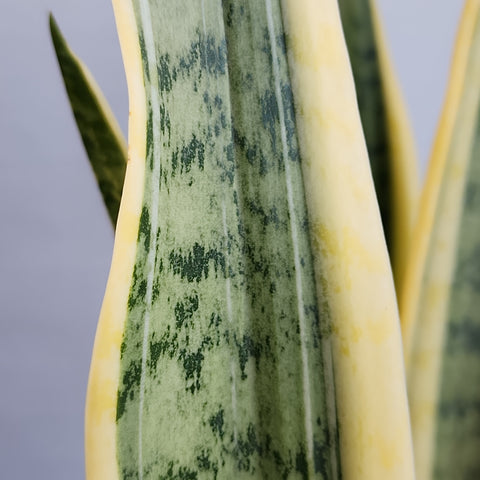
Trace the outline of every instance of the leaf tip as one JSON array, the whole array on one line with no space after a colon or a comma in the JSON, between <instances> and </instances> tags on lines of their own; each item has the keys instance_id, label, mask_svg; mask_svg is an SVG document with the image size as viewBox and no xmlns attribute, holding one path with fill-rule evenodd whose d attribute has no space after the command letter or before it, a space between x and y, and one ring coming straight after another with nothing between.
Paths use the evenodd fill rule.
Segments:
<instances>
[{"instance_id":1,"label":"leaf tip","mask_svg":"<svg viewBox=\"0 0 480 480\"><path fill-rule=\"evenodd\" d=\"M58 31L58 26L54 17L53 13L50 10L48 13L49 25L51 33L53 34L54 31Z\"/></svg>"}]
</instances>

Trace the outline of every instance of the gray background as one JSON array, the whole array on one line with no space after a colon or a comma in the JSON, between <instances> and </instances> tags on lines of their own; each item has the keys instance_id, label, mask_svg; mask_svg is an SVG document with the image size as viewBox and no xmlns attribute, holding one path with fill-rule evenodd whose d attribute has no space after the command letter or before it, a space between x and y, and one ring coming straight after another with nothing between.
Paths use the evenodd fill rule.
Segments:
<instances>
[{"instance_id":1,"label":"gray background","mask_svg":"<svg viewBox=\"0 0 480 480\"><path fill-rule=\"evenodd\" d=\"M109 267L113 235L69 108L48 34L47 11L52 10L71 45L90 67L105 93L125 132L128 112L126 87L111 5L108 0L1 0L0 35L0 395L0 477L7 480L26 479L80 479L84 478L83 455L83 409L89 364L95 329ZM453 42L462 2L448 0L379 0L392 53L407 102L416 136L422 173L425 166L441 106Z\"/></svg>"}]
</instances>

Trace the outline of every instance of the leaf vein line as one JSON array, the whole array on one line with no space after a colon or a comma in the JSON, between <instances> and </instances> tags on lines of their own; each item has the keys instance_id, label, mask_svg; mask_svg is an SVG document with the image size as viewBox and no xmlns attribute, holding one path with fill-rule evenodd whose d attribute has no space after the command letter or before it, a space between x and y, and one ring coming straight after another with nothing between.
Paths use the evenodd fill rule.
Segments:
<instances>
[{"instance_id":1,"label":"leaf vein line","mask_svg":"<svg viewBox=\"0 0 480 480\"><path fill-rule=\"evenodd\" d=\"M150 8L148 0L140 0L140 15L144 37L150 83L149 87L150 106L152 113L152 120L153 146L151 150L153 157L153 171L151 177L151 199L150 234L151 244L148 251L146 264L148 269L146 295L145 299L146 307L144 319L144 327L142 347L142 355L139 402L139 409L138 430L139 434L138 443L138 480L143 480L143 445L142 441L143 431L143 415L145 395L146 367L148 348L148 338L150 326L150 309L152 300L156 250L158 221L159 190L158 183L160 176L160 162L157 158L160 141L160 99L157 87L158 83L156 67L157 63L153 30Z\"/></svg>"}]
</instances>

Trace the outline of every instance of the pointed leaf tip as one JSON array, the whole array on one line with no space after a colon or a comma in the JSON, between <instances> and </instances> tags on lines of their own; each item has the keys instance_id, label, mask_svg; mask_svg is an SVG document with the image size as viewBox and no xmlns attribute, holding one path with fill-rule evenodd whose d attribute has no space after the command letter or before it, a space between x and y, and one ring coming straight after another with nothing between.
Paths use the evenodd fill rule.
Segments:
<instances>
[{"instance_id":1,"label":"pointed leaf tip","mask_svg":"<svg viewBox=\"0 0 480 480\"><path fill-rule=\"evenodd\" d=\"M115 226L118 213L126 168L127 158L127 145L120 128L109 105L99 87L88 69L78 57L73 53L63 35L51 11L49 21L51 37L75 119L112 223Z\"/></svg>"}]
</instances>

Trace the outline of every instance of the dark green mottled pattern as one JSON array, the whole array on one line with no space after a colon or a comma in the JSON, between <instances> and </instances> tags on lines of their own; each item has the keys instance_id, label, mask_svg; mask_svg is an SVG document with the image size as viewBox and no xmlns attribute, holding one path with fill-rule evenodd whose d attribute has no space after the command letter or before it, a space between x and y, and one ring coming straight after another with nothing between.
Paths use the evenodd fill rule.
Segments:
<instances>
[{"instance_id":1,"label":"dark green mottled pattern","mask_svg":"<svg viewBox=\"0 0 480 480\"><path fill-rule=\"evenodd\" d=\"M113 226L116 225L126 168L127 160L126 142L122 143L114 132L107 114L103 109L96 93L78 61L72 53L60 31L52 15L50 15L50 29L53 42L74 116L106 206Z\"/></svg>"},{"instance_id":2,"label":"dark green mottled pattern","mask_svg":"<svg viewBox=\"0 0 480 480\"><path fill-rule=\"evenodd\" d=\"M279 1L196 1L139 1L134 1L143 56L146 89L150 110L147 131L147 172L137 254L121 358L121 387L118 393L118 461L122 479L330 479L339 478L334 405L326 404L333 388L330 377L323 374L327 333L325 312L319 310L316 297L307 218ZM150 21L155 42L150 42Z\"/></svg>"},{"instance_id":3,"label":"dark green mottled pattern","mask_svg":"<svg viewBox=\"0 0 480 480\"><path fill-rule=\"evenodd\" d=\"M459 242L454 279L451 292L446 339L441 377L441 387L437 421L435 468L434 478L440 480L479 480L480 474L480 240L480 117L477 121L476 140L472 150L463 203L463 211L459 232Z\"/></svg>"},{"instance_id":4,"label":"dark green mottled pattern","mask_svg":"<svg viewBox=\"0 0 480 480\"><path fill-rule=\"evenodd\" d=\"M352 68L356 89L358 104L368 151L374 182L388 248L391 252L392 235L391 231L392 225L392 190L391 185L392 181L389 163L389 144L387 133L386 114L378 56L372 21L372 14L369 0L339 0L339 4L343 28Z\"/></svg>"}]
</instances>

